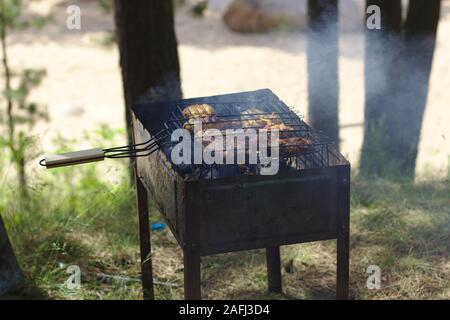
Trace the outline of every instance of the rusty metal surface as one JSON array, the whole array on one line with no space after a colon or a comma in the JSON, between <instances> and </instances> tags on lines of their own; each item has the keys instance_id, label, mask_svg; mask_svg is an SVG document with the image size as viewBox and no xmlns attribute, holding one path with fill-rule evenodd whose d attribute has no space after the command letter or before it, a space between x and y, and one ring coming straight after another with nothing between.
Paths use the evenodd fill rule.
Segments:
<instances>
[{"instance_id":1,"label":"rusty metal surface","mask_svg":"<svg viewBox=\"0 0 450 320\"><path fill-rule=\"evenodd\" d=\"M336 277L337 281L336 286L336 293L337 299L344 300L349 299L349 273L350 251L350 182L350 166L339 168L338 174L337 191L338 198L337 217L337 273Z\"/></svg>"},{"instance_id":2,"label":"rusty metal surface","mask_svg":"<svg viewBox=\"0 0 450 320\"><path fill-rule=\"evenodd\" d=\"M155 204L164 216L168 225L174 234L180 245L183 245L184 234L183 221L183 196L185 184L183 179L171 168L172 166L162 151L158 151L147 157L136 158L136 162L137 174L151 195ZM142 123L133 116L133 124L136 144L148 140L150 136L147 130L144 129Z\"/></svg>"},{"instance_id":3,"label":"rusty metal surface","mask_svg":"<svg viewBox=\"0 0 450 320\"><path fill-rule=\"evenodd\" d=\"M274 176L251 175L235 175L210 179L187 179L171 162L166 149L163 148L147 157L136 158L136 168L137 178L149 192L183 250L184 262L185 299L201 299L201 256L232 251L260 248L266 248L269 290L277 292L282 291L281 280L279 246L289 244L332 239L337 239L337 281L336 290L338 299L348 299L349 272L350 165L344 157L335 151L339 156L322 168L305 168L294 170L283 170ZM135 143L145 142L162 129L166 120L178 102L134 105L133 122ZM229 102L246 99L257 101L262 95L272 99L279 99L269 90L260 90L253 92L186 100L181 101L187 103ZM145 193L142 189L138 193L138 208L145 221ZM143 257L150 249L150 244L144 241L141 251ZM141 230L140 237L146 236L149 231Z\"/></svg>"},{"instance_id":4,"label":"rusty metal surface","mask_svg":"<svg viewBox=\"0 0 450 320\"><path fill-rule=\"evenodd\" d=\"M278 293L282 293L282 285L281 268L280 249L279 245L274 247L266 247L266 258L267 272L268 292Z\"/></svg>"},{"instance_id":5,"label":"rusty metal surface","mask_svg":"<svg viewBox=\"0 0 450 320\"><path fill-rule=\"evenodd\" d=\"M141 180L135 176L136 198L136 205L138 213L139 230L139 234L141 266L141 274L143 290L143 296L145 300L153 300L154 298L152 267L151 246L151 231L149 222L148 201L147 192Z\"/></svg>"},{"instance_id":6,"label":"rusty metal surface","mask_svg":"<svg viewBox=\"0 0 450 320\"><path fill-rule=\"evenodd\" d=\"M302 242L297 236L310 236L330 235L336 233L336 210L337 206L336 183L336 168L331 168L319 170L308 170L270 176L242 176L237 183L234 179L217 180L206 183L202 181L198 181L198 191L192 204L200 214L201 232L201 252L214 252L219 248L232 248L236 246L243 249L251 249L260 247L270 239L270 244L277 245L285 244L291 236L293 243Z\"/></svg>"},{"instance_id":7,"label":"rusty metal surface","mask_svg":"<svg viewBox=\"0 0 450 320\"><path fill-rule=\"evenodd\" d=\"M147 157L137 159L137 169L138 175L151 195L167 222L182 248L195 251L203 255L239 250L270 247L288 244L337 238L337 211L345 207L348 200L338 199L339 172L346 172L349 180L348 162L341 156L332 166L316 169L285 171L273 176L247 175L240 175L212 180L204 180L190 181L183 178L170 162L166 153L161 150ZM163 103L164 108L157 108L155 104L134 106L134 127L136 143L147 141L153 133L160 131L166 118L170 113L170 108L177 103ZM257 99L261 95L270 95L277 98L269 89L254 92L187 100L193 103L213 101L227 101L247 99Z\"/></svg>"}]
</instances>

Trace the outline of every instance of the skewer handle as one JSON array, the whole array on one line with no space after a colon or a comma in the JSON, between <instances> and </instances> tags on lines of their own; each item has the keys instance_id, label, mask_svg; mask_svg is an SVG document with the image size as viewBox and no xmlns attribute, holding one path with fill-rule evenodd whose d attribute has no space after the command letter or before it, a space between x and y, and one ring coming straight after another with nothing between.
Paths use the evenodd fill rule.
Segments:
<instances>
[{"instance_id":1,"label":"skewer handle","mask_svg":"<svg viewBox=\"0 0 450 320\"><path fill-rule=\"evenodd\" d=\"M46 156L43 160L41 160L40 164L47 167L47 169L65 166L69 166L79 164L104 160L104 151L98 147L93 149L83 150L61 154L55 155Z\"/></svg>"}]
</instances>

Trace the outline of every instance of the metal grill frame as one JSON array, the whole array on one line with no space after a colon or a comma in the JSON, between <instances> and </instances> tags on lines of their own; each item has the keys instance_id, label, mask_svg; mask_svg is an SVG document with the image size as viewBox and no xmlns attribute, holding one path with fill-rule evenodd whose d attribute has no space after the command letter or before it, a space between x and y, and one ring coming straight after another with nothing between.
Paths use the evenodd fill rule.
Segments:
<instances>
[{"instance_id":1,"label":"metal grill frame","mask_svg":"<svg viewBox=\"0 0 450 320\"><path fill-rule=\"evenodd\" d=\"M280 130L280 139L287 138L305 138L310 140L314 143L301 145L293 143L280 143L280 151L279 160L280 168L299 170L328 167L344 160L336 150L332 139L321 132L314 131L302 120L302 116L297 115L293 110L272 94L260 94L258 98L251 100L230 100L218 102L206 98L206 103L215 109L219 118L213 121L202 121L203 125L215 125L228 122L237 121L243 123L247 121L261 120L261 116L277 116L273 119L281 120L283 124L293 128L293 130ZM169 159L174 144L170 140L171 133L177 129L181 129L188 120L183 115L183 110L193 104L196 99L189 99L185 101L178 101L166 104L170 109L166 119L162 119L164 124L163 129L165 138L158 141L161 148ZM192 180L215 179L229 176L230 169L233 165L225 164L209 164L203 163L178 166L173 167L179 174ZM234 175L249 174L259 174L259 163L254 166L239 167L234 165ZM252 108L257 108L265 113L242 113ZM239 127L229 129L265 129L257 126L251 127L247 126L243 128ZM289 148L298 148L297 152L289 151ZM226 129L218 129L224 134ZM234 150L236 155L238 150L236 146ZM223 152L229 152L224 147ZM245 152L248 152L247 146Z\"/></svg>"},{"instance_id":2,"label":"metal grill frame","mask_svg":"<svg viewBox=\"0 0 450 320\"><path fill-rule=\"evenodd\" d=\"M241 175L209 180L192 180L186 179L176 171L163 150L159 150L147 157L135 158L135 169L143 282L143 288L148 297L152 297L151 263L150 232L148 218L147 193L151 195L155 204L163 216L183 251L184 261L185 299L201 299L200 272L201 256L235 251L266 248L268 283L271 291L281 291L280 246L290 244L324 240L337 239L337 299L348 299L349 255L350 165L341 154L337 163L327 167L285 171L273 176L251 175ZM141 143L149 140L152 132L159 132L170 115L170 103L141 104L133 107L133 128L135 143ZM190 100L185 103L194 103L220 100L224 102L231 97L247 98L251 99L260 96L268 96L272 99L279 99L269 90L258 91Z\"/></svg>"}]
</instances>

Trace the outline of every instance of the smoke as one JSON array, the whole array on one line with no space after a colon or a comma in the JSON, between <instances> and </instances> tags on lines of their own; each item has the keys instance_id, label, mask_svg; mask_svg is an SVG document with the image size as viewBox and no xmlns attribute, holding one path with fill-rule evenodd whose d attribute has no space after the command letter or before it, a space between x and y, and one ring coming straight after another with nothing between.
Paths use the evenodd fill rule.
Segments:
<instances>
[{"instance_id":1,"label":"smoke","mask_svg":"<svg viewBox=\"0 0 450 320\"><path fill-rule=\"evenodd\" d=\"M415 168L424 112L426 107L429 87L429 82L435 45L435 37L432 32L418 33L412 32L411 27L418 21L409 21L406 28L404 23L399 23L390 30L384 18L381 30L370 30L366 32L365 72L366 102L365 133L363 151L361 159L361 167L365 173L377 174L400 175L413 178ZM403 1L401 16L405 17L408 9L406 1ZM429 16L422 19L431 19ZM431 23L425 20L425 24Z\"/></svg>"},{"instance_id":2,"label":"smoke","mask_svg":"<svg viewBox=\"0 0 450 320\"><path fill-rule=\"evenodd\" d=\"M309 121L314 128L322 130L332 137L338 136L339 129L335 127L338 122L339 78L339 48L338 43L343 31L359 29L365 33L365 78L365 133L362 162L370 162L376 174L382 172L384 167L390 167L402 175L413 176L420 138L423 118L428 96L429 82L435 44L435 38L432 33L424 34L408 32L404 25L404 20L407 15L409 2L404 1L400 12L382 12L382 30L365 30L366 1L351 1L339 0L339 27L337 31L333 11L309 22L308 39L308 61ZM388 21L399 21L389 29ZM419 21L420 29L424 21ZM424 19L432 19L430 15ZM414 28L411 22L409 27Z\"/></svg>"}]
</instances>

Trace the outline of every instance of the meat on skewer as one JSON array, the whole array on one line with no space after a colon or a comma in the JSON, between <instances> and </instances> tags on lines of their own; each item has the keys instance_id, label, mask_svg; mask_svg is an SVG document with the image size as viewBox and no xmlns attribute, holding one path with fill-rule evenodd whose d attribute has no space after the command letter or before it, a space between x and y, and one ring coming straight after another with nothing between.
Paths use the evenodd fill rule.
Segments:
<instances>
[{"instance_id":1,"label":"meat on skewer","mask_svg":"<svg viewBox=\"0 0 450 320\"><path fill-rule=\"evenodd\" d=\"M274 113L270 114L255 107L248 109L241 114L241 121L235 120L221 119L216 113L215 109L211 106L207 104L195 104L189 106L183 110L183 114L187 121L182 127L191 131L193 131L195 119L202 121L202 131L198 133L201 137L206 136L204 132L208 129L213 129L223 130L227 129L250 128L255 128L266 129L270 132L272 130L280 130L279 144L281 152L286 153L298 153L303 151L309 146L313 144L312 139L305 137L300 137L293 134L294 128L284 123L278 114ZM268 141L268 147L272 143ZM259 141L257 137L255 142Z\"/></svg>"}]
</instances>

